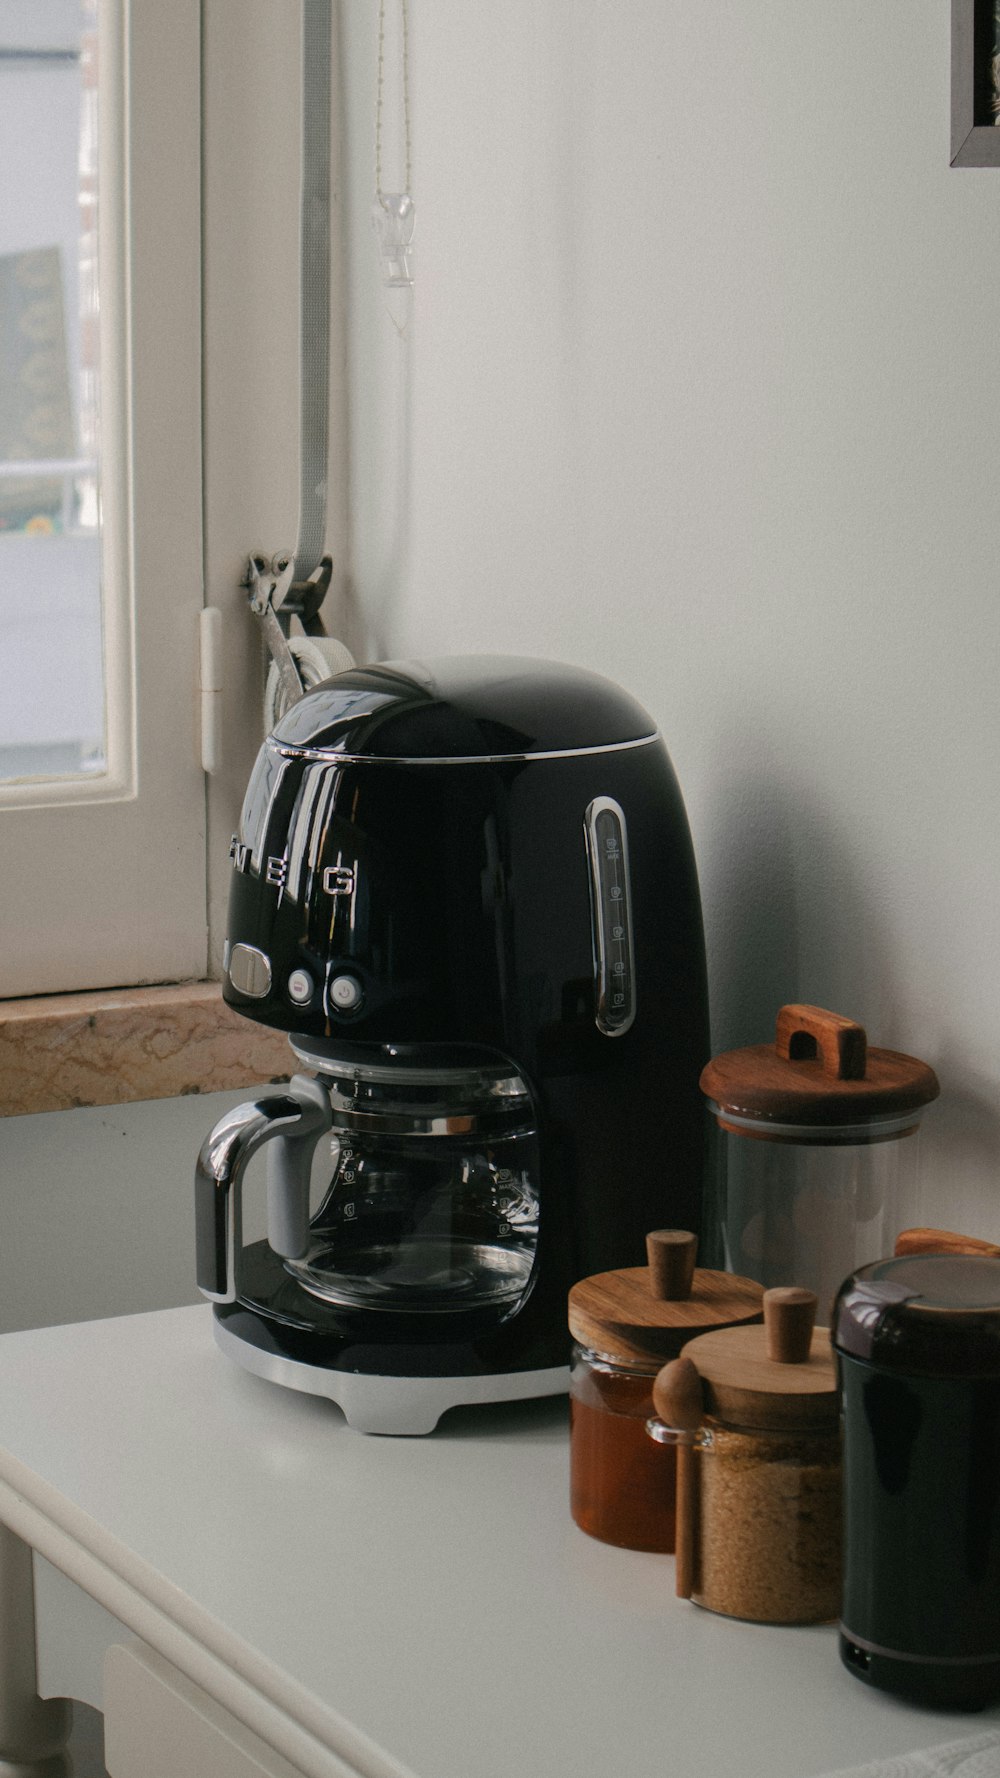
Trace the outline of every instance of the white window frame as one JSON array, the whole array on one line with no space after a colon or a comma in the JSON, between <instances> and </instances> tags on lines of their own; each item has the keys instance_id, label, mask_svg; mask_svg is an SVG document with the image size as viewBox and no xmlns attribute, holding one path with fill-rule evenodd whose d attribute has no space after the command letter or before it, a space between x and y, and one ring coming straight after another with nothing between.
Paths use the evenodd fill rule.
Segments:
<instances>
[{"instance_id":1,"label":"white window frame","mask_svg":"<svg viewBox=\"0 0 1000 1778\"><path fill-rule=\"evenodd\" d=\"M100 0L99 40L102 447L107 653L110 675L109 775L49 785L0 786L0 902L5 913L0 998L203 979L219 974L230 872L228 845L262 733L262 648L240 583L250 553L292 549L298 510L299 355L300 7L268 0ZM199 620L205 603L222 610L223 657L218 770L206 781L200 753ZM328 542L337 563L326 612L342 613L346 548L346 397L336 371L330 387L331 447ZM345 299L339 267L333 279L331 358L341 363Z\"/></svg>"},{"instance_id":2,"label":"white window frame","mask_svg":"<svg viewBox=\"0 0 1000 1778\"><path fill-rule=\"evenodd\" d=\"M102 557L108 723L108 772L99 778L5 785L0 790L0 884L7 936L0 973L0 995L9 996L203 976L206 972L205 791L196 746L198 612L202 602L200 184L200 0L172 0L169 6L101 0L98 30Z\"/></svg>"}]
</instances>

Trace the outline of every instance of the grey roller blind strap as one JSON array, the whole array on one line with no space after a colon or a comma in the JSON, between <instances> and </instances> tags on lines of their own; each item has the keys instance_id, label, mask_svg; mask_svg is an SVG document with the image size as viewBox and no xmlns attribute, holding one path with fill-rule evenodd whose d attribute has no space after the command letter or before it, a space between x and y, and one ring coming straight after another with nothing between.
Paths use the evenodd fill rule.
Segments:
<instances>
[{"instance_id":1,"label":"grey roller blind strap","mask_svg":"<svg viewBox=\"0 0 1000 1778\"><path fill-rule=\"evenodd\" d=\"M303 582L317 567L325 550L329 443L329 332L331 227L330 222L331 186L330 151L331 112L332 0L302 0L302 173L300 255L300 505L293 579Z\"/></svg>"},{"instance_id":2,"label":"grey roller blind strap","mask_svg":"<svg viewBox=\"0 0 1000 1778\"><path fill-rule=\"evenodd\" d=\"M329 348L331 171L330 167L332 0L302 0L301 21L302 76L301 85L302 123L300 244L300 487L298 531L294 557L251 555L243 584L249 588L250 609L261 623L265 644L277 668L287 704L300 698L305 687L288 643L292 618L298 616L306 634L325 634L319 612L329 583L331 563L325 558L329 432Z\"/></svg>"}]
</instances>

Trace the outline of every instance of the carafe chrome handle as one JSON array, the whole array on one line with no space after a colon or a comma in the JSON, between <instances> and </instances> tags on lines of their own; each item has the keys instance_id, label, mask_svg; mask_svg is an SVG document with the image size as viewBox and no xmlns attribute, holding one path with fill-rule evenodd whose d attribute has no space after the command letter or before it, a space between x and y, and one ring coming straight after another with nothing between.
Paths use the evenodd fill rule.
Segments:
<instances>
[{"instance_id":1,"label":"carafe chrome handle","mask_svg":"<svg viewBox=\"0 0 1000 1778\"><path fill-rule=\"evenodd\" d=\"M306 1075L294 1076L285 1092L244 1104L222 1118L210 1133L199 1155L195 1179L196 1242L196 1282L203 1295L213 1302L234 1302L237 1295L237 1263L242 1244L242 1182L249 1159L264 1143L280 1137L274 1168L268 1170L269 1238L275 1249L289 1257L300 1257L307 1232L310 1167L316 1140L332 1123L331 1101L325 1089Z\"/></svg>"}]
</instances>

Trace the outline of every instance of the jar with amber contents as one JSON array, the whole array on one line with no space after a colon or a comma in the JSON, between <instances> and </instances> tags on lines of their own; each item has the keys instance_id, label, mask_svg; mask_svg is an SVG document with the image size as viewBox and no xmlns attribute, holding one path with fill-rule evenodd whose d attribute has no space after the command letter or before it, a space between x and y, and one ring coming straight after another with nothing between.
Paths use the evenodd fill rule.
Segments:
<instances>
[{"instance_id":1,"label":"jar with amber contents","mask_svg":"<svg viewBox=\"0 0 1000 1778\"><path fill-rule=\"evenodd\" d=\"M714 1612L757 1622L793 1624L824 1621L838 1615L841 1578L841 1451L836 1374L828 1329L814 1329L816 1295L801 1289L774 1289L764 1296L765 1325L697 1338L656 1378L654 1401L659 1419L650 1421L650 1437L661 1448L673 1446L678 1454L677 1593Z\"/></svg>"},{"instance_id":2,"label":"jar with amber contents","mask_svg":"<svg viewBox=\"0 0 1000 1778\"><path fill-rule=\"evenodd\" d=\"M592 1537L634 1550L669 1552L674 1548L676 1458L673 1447L655 1444L645 1429L653 1410L652 1385L665 1359L676 1355L693 1334L761 1319L763 1288L751 1280L695 1267L696 1237L685 1231L662 1230L647 1237L648 1266L594 1275L575 1284L569 1296L569 1325L575 1341L570 1386L571 1433L571 1512L576 1523Z\"/></svg>"}]
</instances>

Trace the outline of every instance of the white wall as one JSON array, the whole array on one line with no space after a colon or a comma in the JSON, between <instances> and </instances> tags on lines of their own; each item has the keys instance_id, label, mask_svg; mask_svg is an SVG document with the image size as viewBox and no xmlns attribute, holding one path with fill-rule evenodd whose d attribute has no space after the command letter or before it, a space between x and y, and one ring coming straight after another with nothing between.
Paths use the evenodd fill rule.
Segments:
<instances>
[{"instance_id":1,"label":"white wall","mask_svg":"<svg viewBox=\"0 0 1000 1778\"><path fill-rule=\"evenodd\" d=\"M249 1089L106 1107L87 1107L42 1114L0 1118L0 1333L203 1302L195 1283L194 1173L201 1145L220 1117L257 1094ZM249 1244L266 1234L266 1150L250 1158L243 1182L244 1238ZM329 1183L329 1147L321 1141L314 1155L312 1204L315 1210Z\"/></svg>"},{"instance_id":2,"label":"white wall","mask_svg":"<svg viewBox=\"0 0 1000 1778\"><path fill-rule=\"evenodd\" d=\"M203 1139L219 1117L249 1094L227 1093L0 1119L0 1175L3 1209L0 1249L0 1332L201 1302L195 1286L193 1181L195 1165Z\"/></svg>"},{"instance_id":3,"label":"white wall","mask_svg":"<svg viewBox=\"0 0 1000 1778\"><path fill-rule=\"evenodd\" d=\"M997 993L1000 727L995 457L1000 380L1000 171L949 169L949 0L835 0L715 0L409 0L417 282L411 300L379 289L370 220L377 5L342 3L350 182L353 603L373 654L485 649L558 656L603 670L635 691L659 720L685 790L700 866L708 932L715 1048L765 1040L783 1000L815 1000L862 1020L874 1043L916 1052L938 1068L944 1091L923 1136L924 1218L1000 1238L1000 997ZM386 70L394 66L396 8L388 7Z\"/></svg>"},{"instance_id":4,"label":"white wall","mask_svg":"<svg viewBox=\"0 0 1000 1778\"><path fill-rule=\"evenodd\" d=\"M706 907L716 1048L764 1039L783 1000L815 999L863 1020L874 1042L910 1050L935 1064L945 1090L924 1135L924 1218L1000 1238L1000 1012L996 881L1000 878L998 648L993 454L1000 375L1000 171L948 168L949 0L714 0L410 0L417 282L411 299L379 288L371 228L377 0L341 0L350 273L352 619L357 646L376 654L477 649L552 654L601 669L634 689L660 721L688 798ZM3 1326L114 1312L193 1298L191 1172L202 1135L232 1097L10 1120L0 1130L4 1203ZM238 563L233 486L215 455L207 528ZM218 70L235 0L212 0L207 37ZM386 88L385 185L395 184L395 104ZM216 337L205 374L214 401L228 348ZM392 78L398 9L387 6L387 77ZM247 153L266 100L246 111ZM217 223L225 190L209 183Z\"/></svg>"}]
</instances>

